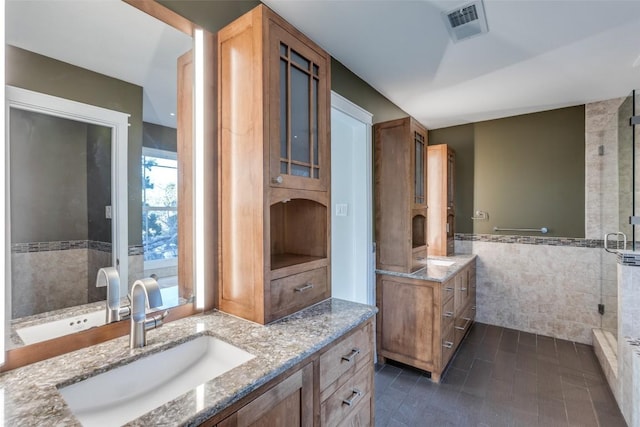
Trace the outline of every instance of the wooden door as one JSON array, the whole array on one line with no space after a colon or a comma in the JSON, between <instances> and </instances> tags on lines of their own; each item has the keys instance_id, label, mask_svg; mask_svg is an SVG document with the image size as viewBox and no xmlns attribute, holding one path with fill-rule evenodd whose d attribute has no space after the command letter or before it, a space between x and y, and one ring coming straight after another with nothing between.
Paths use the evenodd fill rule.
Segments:
<instances>
[{"instance_id":1,"label":"wooden door","mask_svg":"<svg viewBox=\"0 0 640 427\"><path fill-rule=\"evenodd\" d=\"M310 363L251 402L221 422L216 425L220 427L266 427L281 426L294 427L313 427L313 365Z\"/></svg>"}]
</instances>

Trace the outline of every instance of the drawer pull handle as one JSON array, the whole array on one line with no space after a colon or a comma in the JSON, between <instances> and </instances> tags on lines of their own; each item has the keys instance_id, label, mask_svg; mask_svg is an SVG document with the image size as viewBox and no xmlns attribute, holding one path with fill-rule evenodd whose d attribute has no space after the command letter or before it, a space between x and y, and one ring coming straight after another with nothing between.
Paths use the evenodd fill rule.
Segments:
<instances>
[{"instance_id":1,"label":"drawer pull handle","mask_svg":"<svg viewBox=\"0 0 640 427\"><path fill-rule=\"evenodd\" d=\"M272 183L277 184L282 184L283 182L283 177L279 175L280 176L274 177L272 179Z\"/></svg>"},{"instance_id":2,"label":"drawer pull handle","mask_svg":"<svg viewBox=\"0 0 640 427\"><path fill-rule=\"evenodd\" d=\"M472 306L471 310L474 311L476 311L476 306Z\"/></svg>"},{"instance_id":3,"label":"drawer pull handle","mask_svg":"<svg viewBox=\"0 0 640 427\"><path fill-rule=\"evenodd\" d=\"M459 326L455 326L455 329L460 330L464 330L465 328L466 327Z\"/></svg>"},{"instance_id":4,"label":"drawer pull handle","mask_svg":"<svg viewBox=\"0 0 640 427\"><path fill-rule=\"evenodd\" d=\"M445 290L448 292L452 292L454 289L451 287L445 287Z\"/></svg>"},{"instance_id":5,"label":"drawer pull handle","mask_svg":"<svg viewBox=\"0 0 640 427\"><path fill-rule=\"evenodd\" d=\"M341 360L343 360L350 363L351 362L352 362L355 357L360 353L360 349L358 348L354 348L349 355L345 355L341 357Z\"/></svg>"},{"instance_id":6,"label":"drawer pull handle","mask_svg":"<svg viewBox=\"0 0 640 427\"><path fill-rule=\"evenodd\" d=\"M311 283L304 284L306 285L294 289L295 292L304 292L313 288L314 285Z\"/></svg>"},{"instance_id":7,"label":"drawer pull handle","mask_svg":"<svg viewBox=\"0 0 640 427\"><path fill-rule=\"evenodd\" d=\"M453 312L449 311L448 311L444 313L444 317L449 318L451 318L453 316Z\"/></svg>"},{"instance_id":8,"label":"drawer pull handle","mask_svg":"<svg viewBox=\"0 0 640 427\"><path fill-rule=\"evenodd\" d=\"M461 287L460 290L462 292L466 292L467 290L467 288L465 287Z\"/></svg>"},{"instance_id":9,"label":"drawer pull handle","mask_svg":"<svg viewBox=\"0 0 640 427\"><path fill-rule=\"evenodd\" d=\"M443 347L448 348L446 349L451 349L453 346L453 342L447 341L446 341L443 343Z\"/></svg>"},{"instance_id":10,"label":"drawer pull handle","mask_svg":"<svg viewBox=\"0 0 640 427\"><path fill-rule=\"evenodd\" d=\"M347 399L345 399L341 402L346 405L351 406L353 405L356 399L362 395L362 391L359 390L354 388L352 392L352 395Z\"/></svg>"}]
</instances>

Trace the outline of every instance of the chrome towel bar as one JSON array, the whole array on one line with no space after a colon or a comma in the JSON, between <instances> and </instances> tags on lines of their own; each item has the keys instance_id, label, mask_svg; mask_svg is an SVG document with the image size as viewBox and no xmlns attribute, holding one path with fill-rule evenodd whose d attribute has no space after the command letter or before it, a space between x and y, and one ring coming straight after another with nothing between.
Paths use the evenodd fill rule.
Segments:
<instances>
[{"instance_id":1,"label":"chrome towel bar","mask_svg":"<svg viewBox=\"0 0 640 427\"><path fill-rule=\"evenodd\" d=\"M506 231L527 232L539 232L543 234L549 233L548 232L548 228L546 227L542 227L538 229L532 228L501 228L496 226L492 229L495 231Z\"/></svg>"}]
</instances>

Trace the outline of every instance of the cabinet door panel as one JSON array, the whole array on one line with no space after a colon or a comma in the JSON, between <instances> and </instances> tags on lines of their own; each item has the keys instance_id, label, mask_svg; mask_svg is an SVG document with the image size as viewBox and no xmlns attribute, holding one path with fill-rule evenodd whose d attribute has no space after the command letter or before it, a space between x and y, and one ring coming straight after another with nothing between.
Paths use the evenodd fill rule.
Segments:
<instances>
[{"instance_id":1,"label":"cabinet door panel","mask_svg":"<svg viewBox=\"0 0 640 427\"><path fill-rule=\"evenodd\" d=\"M416 285L386 280L382 280L382 325L381 350L401 355L429 364L433 364L435 355L433 346L434 334L434 325L440 326L439 318L435 319L436 296L434 287L429 285Z\"/></svg>"},{"instance_id":2,"label":"cabinet door panel","mask_svg":"<svg viewBox=\"0 0 640 427\"><path fill-rule=\"evenodd\" d=\"M218 424L219 427L254 427L289 426L294 427L298 426L311 427L313 423L313 366L309 364L270 389L235 413Z\"/></svg>"},{"instance_id":3,"label":"cabinet door panel","mask_svg":"<svg viewBox=\"0 0 640 427\"><path fill-rule=\"evenodd\" d=\"M269 128L271 145L270 153L271 185L275 187L292 188L304 188L314 190L326 190L330 171L328 161L329 140L328 123L328 90L329 64L326 55L320 53L271 20L269 24L270 40L270 61L271 65L270 84L270 104L271 124Z\"/></svg>"}]
</instances>

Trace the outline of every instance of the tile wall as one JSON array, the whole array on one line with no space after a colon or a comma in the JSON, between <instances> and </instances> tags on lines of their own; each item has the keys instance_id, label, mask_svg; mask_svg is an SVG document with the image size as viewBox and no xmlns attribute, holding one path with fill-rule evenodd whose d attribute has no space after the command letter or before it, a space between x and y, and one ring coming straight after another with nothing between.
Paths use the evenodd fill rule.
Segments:
<instances>
[{"instance_id":1,"label":"tile wall","mask_svg":"<svg viewBox=\"0 0 640 427\"><path fill-rule=\"evenodd\" d=\"M456 234L456 252L477 254L478 321L588 344L592 343L592 328L603 328L617 334L617 286L616 257L602 250L602 240L605 233L618 231L622 226L619 211L619 203L624 203L624 192L620 192L620 186L626 186L624 165L620 165L618 159L625 158L618 148L618 141L627 137L618 131L620 118L617 110L627 102L625 97L588 104L585 108L585 238L558 238ZM605 314L601 316L598 312L599 302L605 303Z\"/></svg>"}]
</instances>

